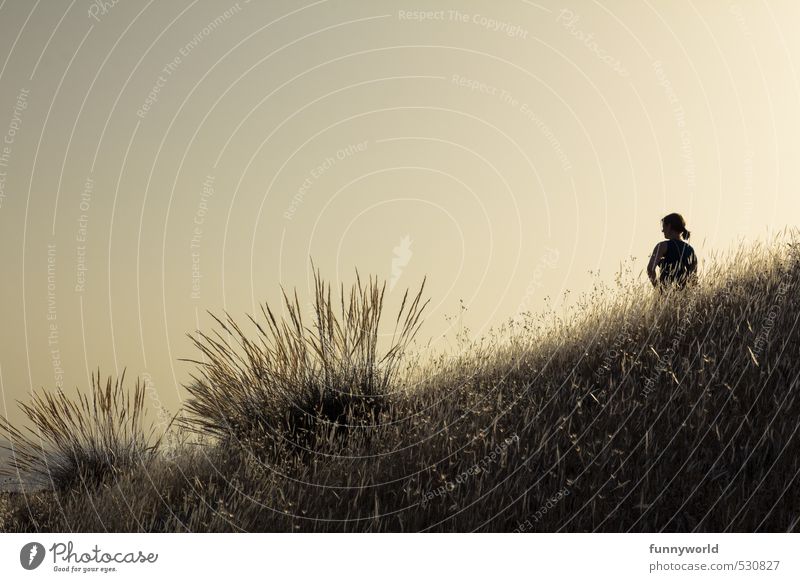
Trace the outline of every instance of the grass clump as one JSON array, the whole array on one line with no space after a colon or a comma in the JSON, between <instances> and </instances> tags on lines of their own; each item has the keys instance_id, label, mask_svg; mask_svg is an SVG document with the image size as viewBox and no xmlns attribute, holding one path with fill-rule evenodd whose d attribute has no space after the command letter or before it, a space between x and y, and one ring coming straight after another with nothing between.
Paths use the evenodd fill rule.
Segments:
<instances>
[{"instance_id":1,"label":"grass clump","mask_svg":"<svg viewBox=\"0 0 800 582\"><path fill-rule=\"evenodd\" d=\"M228 313L224 321L211 313L221 329L211 335L201 332L189 338L203 354L204 360L185 360L198 364L201 374L192 376L193 382L186 387L191 397L185 405L184 427L257 451L283 444L302 449L310 448L322 433L346 435L355 427L375 426L382 411L387 410L404 353L421 325L421 315L429 300L422 302L425 279L414 297L405 291L388 347L381 354L379 329L386 287L371 277L363 284L356 270L356 280L346 300L343 284L338 307L331 297L331 286L325 283L316 269L314 277L313 327L304 324L296 290L291 300L282 288L288 318L279 321L269 305L262 305L263 323L248 315L256 330L255 338L250 339Z\"/></svg>"},{"instance_id":2,"label":"grass clump","mask_svg":"<svg viewBox=\"0 0 800 582\"><path fill-rule=\"evenodd\" d=\"M123 388L125 372L115 381L109 376L104 387L101 383L99 368L91 377L92 390L90 395L77 391L77 400L72 400L61 390L54 393L45 392L34 394L31 403L18 403L33 426L19 430L11 425L7 419L0 417L0 432L11 444L3 445L11 454L9 466L0 469L0 476L24 479L28 484L62 490L69 489L79 484L93 486L151 459L158 449L161 439L155 435L155 427L151 424L149 430L144 427L145 407L145 390L138 378L132 394Z\"/></svg>"}]
</instances>

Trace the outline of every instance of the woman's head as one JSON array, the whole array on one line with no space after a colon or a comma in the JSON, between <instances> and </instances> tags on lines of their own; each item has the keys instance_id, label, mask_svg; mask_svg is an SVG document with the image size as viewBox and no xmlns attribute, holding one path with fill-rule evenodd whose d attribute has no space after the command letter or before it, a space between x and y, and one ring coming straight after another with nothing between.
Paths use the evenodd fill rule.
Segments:
<instances>
[{"instance_id":1,"label":"woman's head","mask_svg":"<svg viewBox=\"0 0 800 582\"><path fill-rule=\"evenodd\" d=\"M684 239L689 239L690 233L686 228L686 224L684 219L679 213L672 213L662 218L662 231L666 237L669 237L669 233L675 236L680 236Z\"/></svg>"}]
</instances>

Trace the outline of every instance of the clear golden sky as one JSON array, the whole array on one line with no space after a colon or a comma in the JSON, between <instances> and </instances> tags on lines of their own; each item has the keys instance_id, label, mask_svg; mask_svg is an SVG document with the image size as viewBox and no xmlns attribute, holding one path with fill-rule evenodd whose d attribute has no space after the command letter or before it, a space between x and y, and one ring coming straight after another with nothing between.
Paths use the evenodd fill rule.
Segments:
<instances>
[{"instance_id":1,"label":"clear golden sky","mask_svg":"<svg viewBox=\"0 0 800 582\"><path fill-rule=\"evenodd\" d=\"M422 334L437 351L453 344L453 320L463 299L466 323L476 337L525 309L540 310L546 295L558 300L568 288L574 296L591 287L591 270L610 281L622 260L633 255L640 270L660 235L659 217L674 210L684 214L700 257L798 222L800 106L800 5L793 1L750 2L710 1L679 2L383 1L66 1L0 0L0 232L3 254L0 363L4 412L18 420L15 403L33 388L87 386L90 370L150 377L153 402L175 411L191 366L176 359L197 356L185 334L212 326L206 311L227 310L241 320L262 301L278 302L281 284L306 296L311 282L310 256L333 282L352 283L355 268L390 281L389 306L393 310L402 291L428 275L430 310Z\"/></svg>"}]
</instances>

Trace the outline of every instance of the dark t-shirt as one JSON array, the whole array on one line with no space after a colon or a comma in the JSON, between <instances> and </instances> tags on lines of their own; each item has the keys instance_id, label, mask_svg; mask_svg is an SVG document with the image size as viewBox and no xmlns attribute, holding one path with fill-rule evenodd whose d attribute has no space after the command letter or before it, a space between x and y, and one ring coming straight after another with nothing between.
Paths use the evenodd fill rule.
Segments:
<instances>
[{"instance_id":1,"label":"dark t-shirt","mask_svg":"<svg viewBox=\"0 0 800 582\"><path fill-rule=\"evenodd\" d=\"M684 287L689 276L693 274L696 270L697 263L696 256L692 247L686 241L667 239L667 253L658 264L661 268L659 280L662 284L673 283L680 287Z\"/></svg>"}]
</instances>

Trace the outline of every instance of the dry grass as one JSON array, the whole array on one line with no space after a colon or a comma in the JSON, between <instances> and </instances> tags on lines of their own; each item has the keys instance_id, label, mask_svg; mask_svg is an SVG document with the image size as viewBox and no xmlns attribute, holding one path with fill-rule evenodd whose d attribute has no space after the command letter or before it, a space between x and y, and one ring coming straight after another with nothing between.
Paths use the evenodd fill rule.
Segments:
<instances>
[{"instance_id":1,"label":"dry grass","mask_svg":"<svg viewBox=\"0 0 800 582\"><path fill-rule=\"evenodd\" d=\"M144 401L145 389L138 379L132 394L123 388L125 372L114 382L109 376L104 387L101 383L99 370L91 377L92 388L90 396L78 391L76 400L69 399L63 391L34 394L31 404L20 403L21 408L34 426L18 430L0 416L0 433L9 441L9 445L2 445L11 455L9 466L0 470L0 477L23 478L30 484L63 490L79 484L94 484L150 459L158 448L160 439L151 425L149 432L143 427L145 411Z\"/></svg>"},{"instance_id":2,"label":"dry grass","mask_svg":"<svg viewBox=\"0 0 800 582\"><path fill-rule=\"evenodd\" d=\"M248 316L255 329L255 339L250 339L228 313L224 321L211 314L220 327L213 335L200 332L199 337L189 336L203 356L203 360L187 360L198 365L200 373L187 388L191 397L185 406L184 426L199 433L213 435L234 446L241 446L261 452L283 442L304 449L313 446L320 423L346 430L352 426L374 425L381 410L386 407L405 351L418 331L426 302L421 303L424 281L413 299L406 292L397 315L390 344L382 356L379 352L379 328L386 288L372 278L364 285L356 271L357 283L351 288L347 303L342 285L339 310L331 297L331 289L315 271L314 328L305 326L296 292L292 300L283 292L288 318L279 322L269 305L262 306L263 322Z\"/></svg>"},{"instance_id":3,"label":"dry grass","mask_svg":"<svg viewBox=\"0 0 800 582\"><path fill-rule=\"evenodd\" d=\"M794 300L800 287L800 251L793 231L766 245L751 245L701 265L701 283L693 290L661 297L628 272L612 287L597 286L566 315L523 313L455 357L439 357L423 370L378 355L374 340L383 295L357 284L334 323L330 296L317 278L317 328L303 326L296 296L285 322L265 308L266 325L256 323L256 340L249 340L228 317L217 336L202 336L197 345L206 356L192 393L191 428L211 437L210 442L159 454L148 465L135 465L93 488L72 489L14 498L6 528L12 531L599 531L793 531L800 522L800 457L796 456L800 408L797 358L800 354L800 308ZM253 442L297 438L300 428L314 433L303 456L277 446L266 454ZM351 407L358 397L380 398L379 409ZM399 338L413 331L418 319L398 319ZM314 421L301 426L291 415L295 407ZM337 426L343 422L359 426L341 439ZM343 404L327 409L324 401L347 396ZM406 314L420 312L419 293Z\"/></svg>"}]
</instances>

